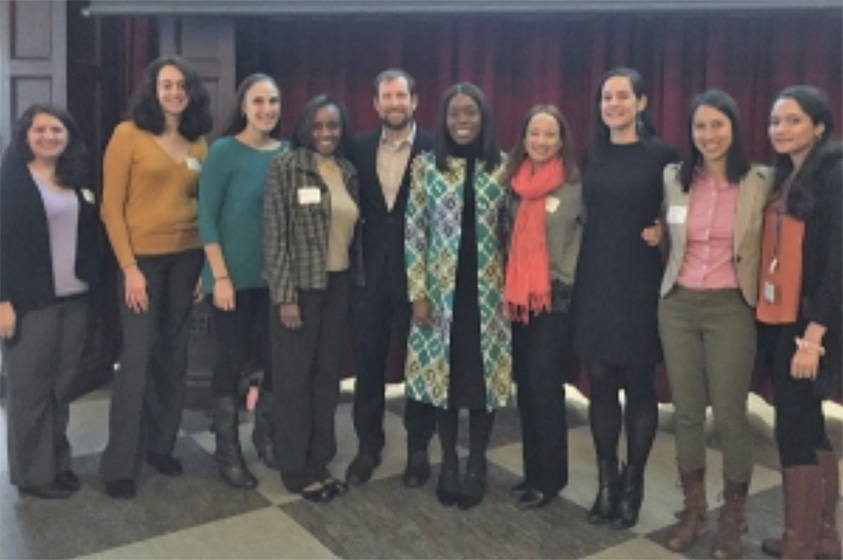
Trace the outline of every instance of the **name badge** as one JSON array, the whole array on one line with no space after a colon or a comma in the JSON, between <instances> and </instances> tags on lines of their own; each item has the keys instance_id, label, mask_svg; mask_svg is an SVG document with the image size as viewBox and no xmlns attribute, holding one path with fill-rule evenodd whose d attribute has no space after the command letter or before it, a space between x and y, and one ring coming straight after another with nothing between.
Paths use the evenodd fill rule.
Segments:
<instances>
[{"instance_id":1,"label":"name badge","mask_svg":"<svg viewBox=\"0 0 843 560\"><path fill-rule=\"evenodd\" d=\"M184 160L186 165L189 170L197 172L201 170L201 164L196 158L188 157Z\"/></svg>"},{"instance_id":2,"label":"name badge","mask_svg":"<svg viewBox=\"0 0 843 560\"><path fill-rule=\"evenodd\" d=\"M776 303L776 288L774 284L769 281L765 281L763 287L764 297L765 301L771 304Z\"/></svg>"},{"instance_id":3,"label":"name badge","mask_svg":"<svg viewBox=\"0 0 843 560\"><path fill-rule=\"evenodd\" d=\"M560 200L553 196L547 196L545 205L547 213L554 213L558 208L560 204Z\"/></svg>"},{"instance_id":4,"label":"name badge","mask_svg":"<svg viewBox=\"0 0 843 560\"><path fill-rule=\"evenodd\" d=\"M321 204L321 190L317 187L302 187L297 190L297 199L299 205L306 205Z\"/></svg>"},{"instance_id":5,"label":"name badge","mask_svg":"<svg viewBox=\"0 0 843 560\"><path fill-rule=\"evenodd\" d=\"M667 214L667 224L683 224L686 222L687 214L687 206L669 206Z\"/></svg>"}]
</instances>

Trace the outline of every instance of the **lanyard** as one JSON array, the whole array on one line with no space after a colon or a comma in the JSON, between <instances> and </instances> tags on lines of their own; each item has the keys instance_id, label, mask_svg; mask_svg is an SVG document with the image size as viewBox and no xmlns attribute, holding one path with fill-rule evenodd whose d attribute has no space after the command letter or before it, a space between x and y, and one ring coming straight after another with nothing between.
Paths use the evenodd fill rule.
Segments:
<instances>
[{"instance_id":1,"label":"lanyard","mask_svg":"<svg viewBox=\"0 0 843 560\"><path fill-rule=\"evenodd\" d=\"M786 212L787 200L792 183L792 175L784 182L782 190L778 198L774 201L776 214L771 259L769 269L770 274L774 274L778 268L779 262L778 257L782 226L783 216Z\"/></svg>"}]
</instances>

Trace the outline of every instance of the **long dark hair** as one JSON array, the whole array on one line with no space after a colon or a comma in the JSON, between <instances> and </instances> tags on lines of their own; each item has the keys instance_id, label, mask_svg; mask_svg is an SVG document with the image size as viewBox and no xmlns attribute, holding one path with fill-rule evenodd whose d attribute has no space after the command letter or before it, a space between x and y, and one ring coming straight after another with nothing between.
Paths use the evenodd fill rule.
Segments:
<instances>
[{"instance_id":1,"label":"long dark hair","mask_svg":"<svg viewBox=\"0 0 843 560\"><path fill-rule=\"evenodd\" d=\"M255 84L261 82L268 82L278 90L280 99L281 91L274 79L269 75L261 73L254 73L242 80L236 91L236 102L231 112L223 133L224 136L230 136L238 134L244 130L248 123L243 107L246 95L251 87ZM276 137L280 128L280 118L275 127L270 132L270 136Z\"/></svg>"},{"instance_id":2,"label":"long dark hair","mask_svg":"<svg viewBox=\"0 0 843 560\"><path fill-rule=\"evenodd\" d=\"M295 123L291 140L291 149L303 147L315 152L313 137L313 121L318 110L327 106L332 106L338 111L341 127L340 139L336 155L345 157L350 152L352 135L347 111L342 103L330 95L326 94L320 94L310 99L302 108Z\"/></svg>"},{"instance_id":3,"label":"long dark hair","mask_svg":"<svg viewBox=\"0 0 843 560\"><path fill-rule=\"evenodd\" d=\"M793 99L810 118L813 125L824 124L824 130L813 145L803 163L792 180L787 199L787 212L803 220L812 212L815 202L815 196L813 192L814 178L821 168L826 152L840 151L840 145L831 141L831 134L834 128L832 105L827 95L820 89L807 85L794 85L783 90L776 98L776 102L783 99ZM793 172L794 165L790 156L786 154L777 154L774 159L773 199L780 194L787 179Z\"/></svg>"},{"instance_id":4,"label":"long dark hair","mask_svg":"<svg viewBox=\"0 0 843 560\"><path fill-rule=\"evenodd\" d=\"M693 124L696 111L703 106L708 106L724 114L730 120L732 131L732 141L726 153L726 177L729 182L736 184L747 174L751 167L751 162L746 152L739 109L736 102L730 95L723 91L715 89L711 89L697 95L692 101L689 107L687 123L687 151L680 169L680 179L683 191L688 192L693 181L694 173L704 158L693 141Z\"/></svg>"},{"instance_id":5,"label":"long dark hair","mask_svg":"<svg viewBox=\"0 0 843 560\"><path fill-rule=\"evenodd\" d=\"M579 176L579 172L575 156L575 152L572 135L566 120L561 112L554 104L537 104L530 109L523 120L518 139L509 154L507 162L507 177L511 178L518 170L524 161L528 157L524 144L528 128L533 117L540 114L547 114L556 120L559 128L562 145L559 154L562 160L566 181L576 180Z\"/></svg>"},{"instance_id":6,"label":"long dark hair","mask_svg":"<svg viewBox=\"0 0 843 560\"><path fill-rule=\"evenodd\" d=\"M209 107L210 102L208 93L193 66L184 58L174 55L166 55L160 57L148 65L144 72L144 81L132 99L129 115L137 127L157 135L164 131L165 119L158 99L157 88L158 75L164 66L175 66L185 78L185 92L188 98L188 104L180 117L178 130L183 137L192 142L211 131L213 123Z\"/></svg>"},{"instance_id":7,"label":"long dark hair","mask_svg":"<svg viewBox=\"0 0 843 560\"><path fill-rule=\"evenodd\" d=\"M610 144L610 130L603 121L601 108L603 87L608 80L614 77L623 77L628 79L636 99L649 96L647 85L642 75L637 70L627 67L617 67L610 70L601 78L595 94L592 118L591 135L589 145L589 154L598 159L602 153ZM643 144L648 145L648 139L657 135L650 115L648 102L644 109L638 113L636 125L639 138Z\"/></svg>"},{"instance_id":8,"label":"long dark hair","mask_svg":"<svg viewBox=\"0 0 843 560\"><path fill-rule=\"evenodd\" d=\"M434 131L434 151L436 168L443 172L448 170L446 159L450 137L447 127L447 112L450 101L458 94L463 94L471 98L478 106L481 116L481 129L479 138L480 156L484 163L484 168L488 173L495 169L501 162L500 148L495 137L495 126L491 108L483 92L474 84L467 82L453 84L443 95Z\"/></svg>"},{"instance_id":9,"label":"long dark hair","mask_svg":"<svg viewBox=\"0 0 843 560\"><path fill-rule=\"evenodd\" d=\"M55 170L56 180L60 186L77 190L88 185L90 180L86 146L81 136L77 123L67 110L57 105L48 103L37 103L29 106L15 123L13 139L6 152L3 162L17 161L24 164L32 161L35 157L27 141L28 132L36 116L40 114L47 114L61 121L68 133L68 144L57 160Z\"/></svg>"}]
</instances>

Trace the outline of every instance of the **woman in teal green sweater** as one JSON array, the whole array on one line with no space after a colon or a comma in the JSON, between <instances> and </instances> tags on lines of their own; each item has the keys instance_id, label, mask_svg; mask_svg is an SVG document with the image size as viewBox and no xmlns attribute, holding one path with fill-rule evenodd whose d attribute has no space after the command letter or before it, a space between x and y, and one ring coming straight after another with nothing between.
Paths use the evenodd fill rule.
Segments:
<instances>
[{"instance_id":1,"label":"woman in teal green sweater","mask_svg":"<svg viewBox=\"0 0 843 560\"><path fill-rule=\"evenodd\" d=\"M214 424L216 439L216 460L222 477L232 486L252 488L258 481L245 465L238 437L238 396L242 370L252 352L252 341L259 340L259 355L265 372L270 372L268 338L268 290L261 275L263 270L262 231L263 197L265 171L272 158L287 149L287 143L275 138L281 110L279 89L272 78L263 74L253 74L243 80L237 91L237 104L224 135L212 144L200 175L198 224L206 258L202 279L203 292L212 296L212 315L215 350L213 370ZM271 375L264 374L255 414L255 424L252 438L259 455L270 468L274 463L272 452L272 404Z\"/></svg>"}]
</instances>

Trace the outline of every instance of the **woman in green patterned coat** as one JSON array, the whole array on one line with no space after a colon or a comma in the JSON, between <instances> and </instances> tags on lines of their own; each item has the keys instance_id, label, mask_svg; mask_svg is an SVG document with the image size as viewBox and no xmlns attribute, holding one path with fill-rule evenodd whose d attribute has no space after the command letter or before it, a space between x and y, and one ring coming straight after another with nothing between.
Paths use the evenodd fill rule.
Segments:
<instances>
[{"instance_id":1,"label":"woman in green patterned coat","mask_svg":"<svg viewBox=\"0 0 843 560\"><path fill-rule=\"evenodd\" d=\"M457 83L444 93L434 135L434 151L415 160L406 215L406 258L409 296L413 313L406 366L407 397L437 406L437 425L443 456L436 496L443 505L470 509L482 501L486 487L486 451L496 408L508 403L511 387L511 339L509 323L502 314L501 297L503 290L503 254L498 232L498 219L505 196L503 157L497 145L491 111L483 93L471 83ZM456 445L459 409L470 410L469 436L470 450L464 477L460 479Z\"/></svg>"}]
</instances>

